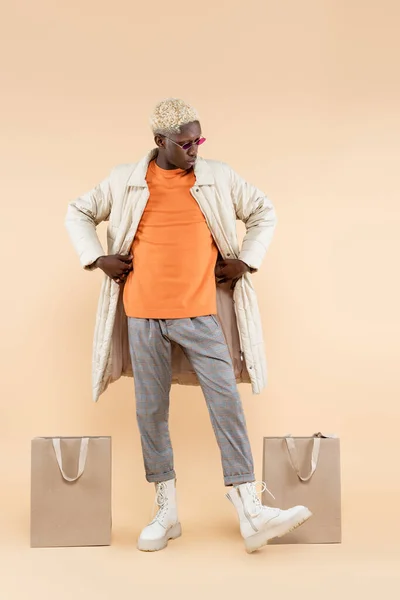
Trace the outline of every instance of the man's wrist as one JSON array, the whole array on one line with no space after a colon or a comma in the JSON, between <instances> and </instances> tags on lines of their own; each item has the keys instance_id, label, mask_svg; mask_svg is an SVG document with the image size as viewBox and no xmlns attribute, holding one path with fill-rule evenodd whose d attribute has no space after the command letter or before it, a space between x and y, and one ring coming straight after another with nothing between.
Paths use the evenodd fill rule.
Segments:
<instances>
[{"instance_id":1,"label":"man's wrist","mask_svg":"<svg viewBox=\"0 0 400 600\"><path fill-rule=\"evenodd\" d=\"M244 261L240 259L243 264L244 264L246 268L249 273L252 273L256 271L257 270L251 267Z\"/></svg>"},{"instance_id":2,"label":"man's wrist","mask_svg":"<svg viewBox=\"0 0 400 600\"><path fill-rule=\"evenodd\" d=\"M96 268L102 268L103 261L105 257L106 256L101 256L95 261L94 266Z\"/></svg>"}]
</instances>

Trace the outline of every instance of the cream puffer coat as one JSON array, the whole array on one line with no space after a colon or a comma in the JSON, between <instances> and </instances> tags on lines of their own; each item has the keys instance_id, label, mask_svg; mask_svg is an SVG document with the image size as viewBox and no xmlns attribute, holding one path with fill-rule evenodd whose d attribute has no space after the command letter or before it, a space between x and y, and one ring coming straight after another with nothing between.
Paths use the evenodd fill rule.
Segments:
<instances>
[{"instance_id":1,"label":"cream puffer coat","mask_svg":"<svg viewBox=\"0 0 400 600\"><path fill-rule=\"evenodd\" d=\"M227 165L221 162L198 158L195 168L196 184L190 189L205 217L220 254L224 259L239 258L255 270L259 268L271 241L276 224L276 217L273 205L262 192L245 181ZM107 178L90 191L69 204L65 223L70 237L84 268L90 270L97 258L106 254L96 233L96 226L103 221L108 221L107 238L107 254L128 254L149 196L146 176L149 162L158 154L155 148L137 164L117 165ZM217 305L218 315L231 355L237 382L251 382L253 394L259 394L267 384L267 369L261 322L256 295L251 280L252 275L248 273L239 280L232 293L229 283L217 285ZM92 368L93 400L97 401L109 384L124 375L132 377L127 328L127 320L122 301L122 289L105 274L100 294L95 327ZM172 353L173 384L198 385L197 377L179 346L173 344ZM245 223L246 232L241 249L238 241L236 225L237 218Z\"/></svg>"}]
</instances>

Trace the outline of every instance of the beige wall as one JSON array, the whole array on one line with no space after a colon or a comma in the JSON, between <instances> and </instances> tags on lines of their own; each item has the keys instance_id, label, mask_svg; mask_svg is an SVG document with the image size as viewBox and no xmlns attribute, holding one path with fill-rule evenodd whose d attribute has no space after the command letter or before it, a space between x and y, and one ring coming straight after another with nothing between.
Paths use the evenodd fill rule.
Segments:
<instances>
[{"instance_id":1,"label":"beige wall","mask_svg":"<svg viewBox=\"0 0 400 600\"><path fill-rule=\"evenodd\" d=\"M126 379L113 385L96 406L91 400L90 380L92 335L101 274L82 272L62 224L68 202L97 183L118 163L135 161L153 145L146 119L155 102L169 94L184 97L199 109L207 142L201 154L223 160L271 196L280 221L264 266L254 278L262 312L270 373L269 389L260 396L252 396L248 386L240 386L256 462L257 478L261 477L262 435L291 433L303 435L317 431L336 432L342 438L344 541L369 540L372 531L365 527L371 507L384 504L383 519L400 501L398 465L400 294L398 266L400 217L398 176L400 149L398 3L330 0L222 2L179 3L77 2L39 1L9 4L2 22L1 53L2 70L0 161L2 173L1 223L2 291L0 303L2 383L0 433L0 469L8 509L0 512L0 525L23 544L28 544L30 438L39 435L108 434L114 438L114 520L116 528L129 525L135 535L149 515L154 490L145 482L136 423L132 382ZM202 395L198 389L173 387L171 426L184 520L192 528L206 516L216 523L227 518L219 455ZM374 539L389 540L400 527L397 522L373 528ZM198 479L212 483L213 498L196 496Z\"/></svg>"}]
</instances>

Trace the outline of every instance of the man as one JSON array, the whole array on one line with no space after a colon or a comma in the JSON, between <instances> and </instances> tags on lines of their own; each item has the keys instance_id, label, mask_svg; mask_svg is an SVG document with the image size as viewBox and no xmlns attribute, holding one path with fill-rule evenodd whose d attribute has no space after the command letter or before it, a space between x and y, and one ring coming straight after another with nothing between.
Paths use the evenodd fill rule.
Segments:
<instances>
[{"instance_id":1,"label":"man","mask_svg":"<svg viewBox=\"0 0 400 600\"><path fill-rule=\"evenodd\" d=\"M272 204L261 192L246 182L225 164L198 158L198 148L204 141L197 111L182 100L169 98L156 105L151 121L156 148L137 164L120 165L98 186L69 205L66 225L83 267L87 269L99 268L105 273L97 317L93 361L94 400L121 375L134 375L137 417L147 481L154 482L159 509L154 519L142 530L138 542L139 550L152 551L163 549L169 540L181 535L176 499L176 478L168 426L169 396L172 382L201 384L221 454L224 483L230 488L226 495L236 509L246 550L251 552L267 544L269 539L283 535L306 521L312 515L307 508L300 506L285 510L263 506L257 494L252 455L242 406L237 387L237 381L250 381L255 394L265 388L266 372L260 319L250 274L259 268L272 237L276 219ZM108 255L104 253L96 233L96 225L108 220ZM240 250L236 233L236 218L246 223L246 234Z\"/></svg>"}]
</instances>

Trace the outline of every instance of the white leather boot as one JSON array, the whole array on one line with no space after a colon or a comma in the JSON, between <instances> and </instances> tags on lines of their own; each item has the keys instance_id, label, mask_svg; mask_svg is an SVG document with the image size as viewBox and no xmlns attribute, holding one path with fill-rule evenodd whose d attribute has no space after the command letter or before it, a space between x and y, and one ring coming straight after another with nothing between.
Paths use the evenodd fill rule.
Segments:
<instances>
[{"instance_id":1,"label":"white leather boot","mask_svg":"<svg viewBox=\"0 0 400 600\"><path fill-rule=\"evenodd\" d=\"M159 508L157 513L153 520L143 529L138 539L137 548L142 551L155 551L160 550L166 547L169 539L175 539L181 535L181 526L178 519L176 497L176 479L173 479L155 484L156 490L156 497L155 502Z\"/></svg>"},{"instance_id":2,"label":"white leather boot","mask_svg":"<svg viewBox=\"0 0 400 600\"><path fill-rule=\"evenodd\" d=\"M226 496L232 503L236 509L239 517L240 527L240 531L245 543L246 551L250 553L266 545L270 539L283 536L302 524L313 515L305 506L296 506L287 510L283 510L262 505L257 493L256 482L249 482L242 484L233 486ZM263 481L261 493L266 490L270 493Z\"/></svg>"}]
</instances>

